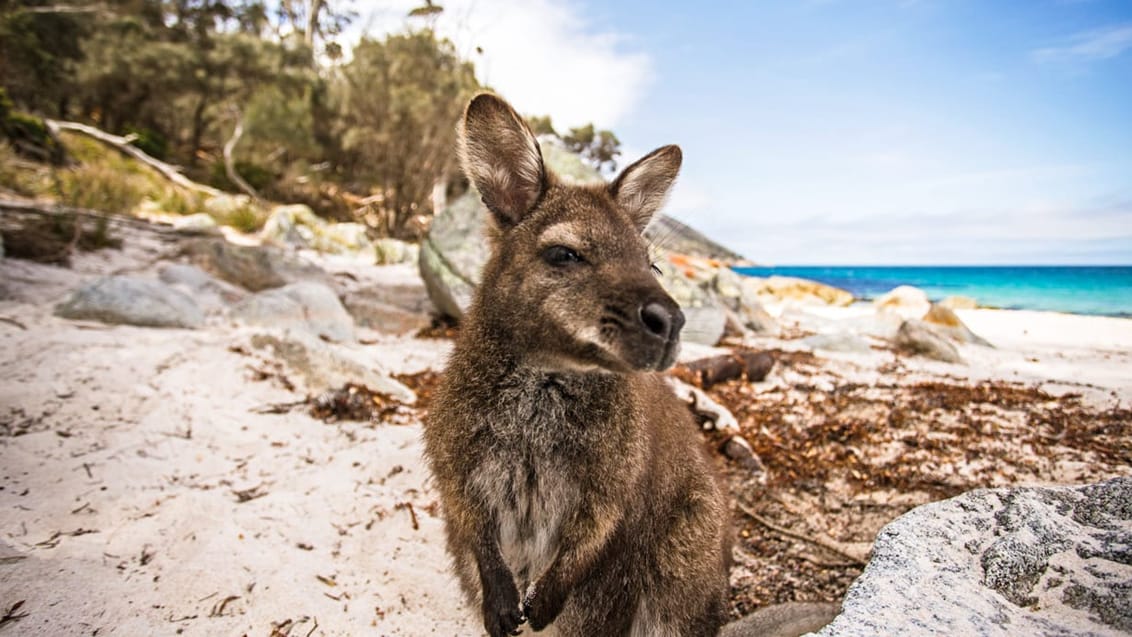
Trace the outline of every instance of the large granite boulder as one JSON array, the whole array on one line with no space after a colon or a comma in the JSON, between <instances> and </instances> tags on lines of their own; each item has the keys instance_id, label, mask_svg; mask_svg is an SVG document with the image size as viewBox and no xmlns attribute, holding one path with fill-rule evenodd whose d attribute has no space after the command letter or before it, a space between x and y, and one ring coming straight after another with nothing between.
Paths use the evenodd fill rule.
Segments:
<instances>
[{"instance_id":1,"label":"large granite boulder","mask_svg":"<svg viewBox=\"0 0 1132 637\"><path fill-rule=\"evenodd\" d=\"M822 637L850 637L880 635L1125 635L1132 632L1132 478L1124 477L1093 485L1076 487L1028 487L976 490L948 500L918 507L887 525L878 535L867 567L849 590L837 619L816 634Z\"/></svg>"},{"instance_id":2,"label":"large granite boulder","mask_svg":"<svg viewBox=\"0 0 1132 637\"><path fill-rule=\"evenodd\" d=\"M232 316L241 323L258 326L271 327L288 331L300 331L335 342L349 342L355 340L354 321L333 290L318 282L299 282L251 295L232 308Z\"/></svg>"},{"instance_id":3,"label":"large granite boulder","mask_svg":"<svg viewBox=\"0 0 1132 637\"><path fill-rule=\"evenodd\" d=\"M242 300L249 294L246 290L216 278L193 265L178 263L165 263L159 267L158 275L160 280L190 295L205 312L210 313L222 312L233 304Z\"/></svg>"},{"instance_id":4,"label":"large granite boulder","mask_svg":"<svg viewBox=\"0 0 1132 637\"><path fill-rule=\"evenodd\" d=\"M452 201L435 216L428 236L421 242L419 263L420 273L435 307L443 315L459 318L470 303L490 247L485 235L486 211L477 192L472 189ZM687 322L683 333L688 341L714 345L722 335L727 315L711 289L711 279L720 266L715 264L710 274L702 277L690 276L668 261L662 244L657 264L663 272L661 282L685 311ZM686 250L696 250L701 258L733 254L693 231L681 234L684 224L659 217L645 234L653 233L661 244L670 243ZM602 177L579 158L552 141L544 139L541 145L546 165L559 176L580 183L602 182Z\"/></svg>"},{"instance_id":5,"label":"large granite boulder","mask_svg":"<svg viewBox=\"0 0 1132 637\"><path fill-rule=\"evenodd\" d=\"M204 313L192 297L160 281L134 276L110 276L96 280L77 289L64 301L54 309L54 313L63 318L83 320L94 320L112 324L123 324L152 327L198 328L204 325L205 318Z\"/></svg>"}]
</instances>

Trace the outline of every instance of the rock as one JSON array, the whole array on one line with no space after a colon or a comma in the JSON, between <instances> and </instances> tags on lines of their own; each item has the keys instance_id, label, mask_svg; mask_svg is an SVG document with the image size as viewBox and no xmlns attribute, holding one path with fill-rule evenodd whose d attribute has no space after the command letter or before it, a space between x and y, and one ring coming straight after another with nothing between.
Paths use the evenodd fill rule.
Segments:
<instances>
[{"instance_id":1,"label":"rock","mask_svg":"<svg viewBox=\"0 0 1132 637\"><path fill-rule=\"evenodd\" d=\"M908 319L902 323L893 342L897 348L912 354L920 355L937 360L953 363L961 363L962 359L956 347L946 337L935 330L929 324L913 319Z\"/></svg>"},{"instance_id":2,"label":"rock","mask_svg":"<svg viewBox=\"0 0 1132 637\"><path fill-rule=\"evenodd\" d=\"M189 215L174 217L171 222L174 229L185 234L206 234L218 232L218 225L213 217L206 213L196 213Z\"/></svg>"},{"instance_id":3,"label":"rock","mask_svg":"<svg viewBox=\"0 0 1132 637\"><path fill-rule=\"evenodd\" d=\"M841 330L865 336L869 336L887 341L894 340L904 320L897 314L886 312L880 312L836 321L834 325Z\"/></svg>"},{"instance_id":4,"label":"rock","mask_svg":"<svg viewBox=\"0 0 1132 637\"><path fill-rule=\"evenodd\" d=\"M63 318L83 320L96 320L106 323L158 327L198 328L204 324L204 313L193 298L159 281L133 276L112 276L99 279L76 290L62 303L56 307L54 313Z\"/></svg>"},{"instance_id":5,"label":"rock","mask_svg":"<svg viewBox=\"0 0 1132 637\"><path fill-rule=\"evenodd\" d=\"M419 258L419 249L417 245L391 238L383 238L373 241L374 253L374 262L378 265L388 265L417 262Z\"/></svg>"},{"instance_id":6,"label":"rock","mask_svg":"<svg viewBox=\"0 0 1132 637\"><path fill-rule=\"evenodd\" d=\"M819 334L805 338L801 342L804 346L813 350L823 350L835 352L866 353L873 351L870 343L859 335L850 332L840 331L836 332Z\"/></svg>"},{"instance_id":7,"label":"rock","mask_svg":"<svg viewBox=\"0 0 1132 637\"><path fill-rule=\"evenodd\" d=\"M428 313L408 311L398 306L367 298L347 297L344 307L353 318L357 325L386 333L399 335L415 333L430 326L433 320Z\"/></svg>"},{"instance_id":8,"label":"rock","mask_svg":"<svg viewBox=\"0 0 1132 637\"><path fill-rule=\"evenodd\" d=\"M927 323L931 324L950 338L958 342L976 344L988 347L992 347L990 343L970 330L952 310L939 304L933 304L922 320Z\"/></svg>"},{"instance_id":9,"label":"rock","mask_svg":"<svg viewBox=\"0 0 1132 637\"><path fill-rule=\"evenodd\" d=\"M419 262L420 271L433 304L441 314L458 319L471 301L473 293L480 280L480 271L488 256L489 248L485 233L486 211L476 190L470 190L447 204L433 220L429 234L421 243ZM664 258L659 258L658 265L664 272L660 282L684 309L688 320L683 333L686 339L701 343L714 344L722 335L726 320L726 313L710 289L709 281L690 278ZM550 141L542 143L545 164L558 175L575 182L596 183L603 181L601 176L577 157ZM689 234L681 239L699 246L698 251L710 252L716 249ZM710 279L720 267L717 262L711 270L698 273ZM676 222L660 222L664 228L682 226ZM665 244L663 238L658 237L658 243Z\"/></svg>"},{"instance_id":10,"label":"rock","mask_svg":"<svg viewBox=\"0 0 1132 637\"><path fill-rule=\"evenodd\" d=\"M850 305L854 301L854 297L850 292L818 282L800 278L779 276L771 276L763 280L757 292L758 297L768 296L780 301L795 301L804 304L829 305L842 307Z\"/></svg>"},{"instance_id":11,"label":"rock","mask_svg":"<svg viewBox=\"0 0 1132 637\"><path fill-rule=\"evenodd\" d=\"M314 280L330 284L332 278L320 268L290 255L276 248L265 246L246 246L233 244L221 238L210 238L193 241L186 246L185 252L193 263L204 270L226 281L252 291L258 291L278 287L297 281Z\"/></svg>"},{"instance_id":12,"label":"rock","mask_svg":"<svg viewBox=\"0 0 1132 637\"><path fill-rule=\"evenodd\" d=\"M334 291L322 284L315 282L300 282L254 294L232 308L232 317L245 324L271 327L288 331L292 330L304 332L336 342L349 342L355 339L353 319L343 306Z\"/></svg>"},{"instance_id":13,"label":"rock","mask_svg":"<svg viewBox=\"0 0 1132 637\"><path fill-rule=\"evenodd\" d=\"M324 342L316 337L304 332L290 332L285 334L267 333L252 335L251 346L261 350L269 350L293 372L298 375L304 389L310 395L317 395L329 390L339 389L348 383L362 385L373 391L391 396L406 404L413 404L417 398L410 389L381 371L377 361L369 360L361 353L343 346Z\"/></svg>"},{"instance_id":14,"label":"rock","mask_svg":"<svg viewBox=\"0 0 1132 637\"><path fill-rule=\"evenodd\" d=\"M309 248L323 253L354 256L373 264L374 243L368 238L366 226L358 223L332 223L318 216L306 204L293 204L275 207L269 215L260 233L261 238L267 241L296 248Z\"/></svg>"},{"instance_id":15,"label":"rock","mask_svg":"<svg viewBox=\"0 0 1132 637\"><path fill-rule=\"evenodd\" d=\"M895 313L906 318L920 318L929 309L931 304L926 293L921 289L910 286L901 285L875 299L873 303L877 310Z\"/></svg>"},{"instance_id":16,"label":"rock","mask_svg":"<svg viewBox=\"0 0 1132 637\"><path fill-rule=\"evenodd\" d=\"M221 311L229 306L242 300L248 295L247 291L213 277L196 266L178 263L165 263L160 266L158 274L160 280L185 292L195 299L199 306L207 312Z\"/></svg>"},{"instance_id":17,"label":"rock","mask_svg":"<svg viewBox=\"0 0 1132 637\"><path fill-rule=\"evenodd\" d=\"M958 295L949 296L940 301L938 305L952 310L963 309L975 309L978 307L977 302L974 298Z\"/></svg>"},{"instance_id":18,"label":"rock","mask_svg":"<svg viewBox=\"0 0 1132 637\"><path fill-rule=\"evenodd\" d=\"M720 267L713 281L712 286L718 299L735 314L742 327L757 334L768 335L776 335L781 331L778 321L766 311L759 299L757 290L748 285L747 277L739 274L728 267Z\"/></svg>"},{"instance_id":19,"label":"rock","mask_svg":"<svg viewBox=\"0 0 1132 637\"><path fill-rule=\"evenodd\" d=\"M917 507L886 526L878 535L867 567L849 590L837 619L816 634L822 637L850 637L885 634L982 635L1118 635L1132 631L1132 478L1122 477L1098 484L1078 487L1024 487L976 490L948 500Z\"/></svg>"}]
</instances>

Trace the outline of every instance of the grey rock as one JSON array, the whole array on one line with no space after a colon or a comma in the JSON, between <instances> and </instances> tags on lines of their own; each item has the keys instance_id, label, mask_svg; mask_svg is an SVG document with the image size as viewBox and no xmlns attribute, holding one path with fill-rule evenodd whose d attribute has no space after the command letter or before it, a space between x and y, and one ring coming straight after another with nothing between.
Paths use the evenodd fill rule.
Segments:
<instances>
[{"instance_id":1,"label":"grey rock","mask_svg":"<svg viewBox=\"0 0 1132 637\"><path fill-rule=\"evenodd\" d=\"M970 330L952 309L941 304L933 304L923 318L924 322L929 323L938 331L957 342L975 344L987 347L993 347L990 343Z\"/></svg>"},{"instance_id":2,"label":"grey rock","mask_svg":"<svg viewBox=\"0 0 1132 637\"><path fill-rule=\"evenodd\" d=\"M902 323L893 341L894 345L899 349L912 354L950 363L959 363L963 362L957 348L942 334L925 322L909 318Z\"/></svg>"},{"instance_id":3,"label":"grey rock","mask_svg":"<svg viewBox=\"0 0 1132 637\"><path fill-rule=\"evenodd\" d=\"M345 307L357 325L386 333L399 335L414 333L431 325L432 319L428 313L409 311L395 305L372 299L361 297L347 297Z\"/></svg>"},{"instance_id":4,"label":"grey rock","mask_svg":"<svg viewBox=\"0 0 1132 637\"><path fill-rule=\"evenodd\" d=\"M234 285L217 279L195 266L181 263L165 263L159 268L158 275L160 280L181 290L193 297L205 312L219 312L249 296L247 291Z\"/></svg>"},{"instance_id":5,"label":"grey rock","mask_svg":"<svg viewBox=\"0 0 1132 637\"><path fill-rule=\"evenodd\" d=\"M362 385L376 392L391 396L406 404L414 404L416 397L413 391L381 371L378 361L367 359L363 353L343 346L325 342L307 333L300 332L254 334L251 339L252 348L263 350L268 350L298 376L302 386L309 395L317 395L329 390L338 389L349 383Z\"/></svg>"},{"instance_id":6,"label":"grey rock","mask_svg":"<svg viewBox=\"0 0 1132 637\"><path fill-rule=\"evenodd\" d=\"M813 350L821 350L837 352L860 353L866 353L872 351L870 343L859 335L850 332L841 331L837 332L819 334L805 338L801 341L804 346Z\"/></svg>"},{"instance_id":7,"label":"grey rock","mask_svg":"<svg viewBox=\"0 0 1132 637\"><path fill-rule=\"evenodd\" d=\"M222 238L210 238L193 241L186 246L185 251L192 263L219 278L252 291L258 291L278 287L298 281L311 280L331 283L331 277L320 268L295 257L280 249L267 246L243 246L230 243Z\"/></svg>"},{"instance_id":8,"label":"grey rock","mask_svg":"<svg viewBox=\"0 0 1132 637\"><path fill-rule=\"evenodd\" d=\"M232 308L232 317L245 324L305 332L337 342L354 341L354 321L332 289L317 282L299 282L252 295Z\"/></svg>"},{"instance_id":9,"label":"grey rock","mask_svg":"<svg viewBox=\"0 0 1132 637\"><path fill-rule=\"evenodd\" d=\"M882 634L919 635L1115 635L1132 633L1132 478L1124 477L1085 487L1028 487L976 490L951 499L918 507L886 526L878 536L867 568L848 591L840 615L817 635L824 637L851 637Z\"/></svg>"},{"instance_id":10,"label":"grey rock","mask_svg":"<svg viewBox=\"0 0 1132 637\"><path fill-rule=\"evenodd\" d=\"M109 323L156 327L198 328L204 324L204 313L193 298L159 281L135 276L111 276L99 279L77 289L62 303L55 308L55 315L68 319L93 320Z\"/></svg>"}]
</instances>

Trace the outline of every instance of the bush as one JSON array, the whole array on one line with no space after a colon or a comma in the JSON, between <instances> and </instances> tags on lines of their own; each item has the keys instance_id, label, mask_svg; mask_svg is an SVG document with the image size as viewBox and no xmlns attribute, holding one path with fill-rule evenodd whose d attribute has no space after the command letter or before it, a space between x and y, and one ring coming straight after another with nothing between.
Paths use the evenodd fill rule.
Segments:
<instances>
[{"instance_id":1,"label":"bush","mask_svg":"<svg viewBox=\"0 0 1132 637\"><path fill-rule=\"evenodd\" d=\"M146 191L146 184L135 175L118 171L113 168L97 165L81 165L77 167L60 171L58 175L58 192L61 202L70 206L120 214L129 214L144 198Z\"/></svg>"}]
</instances>

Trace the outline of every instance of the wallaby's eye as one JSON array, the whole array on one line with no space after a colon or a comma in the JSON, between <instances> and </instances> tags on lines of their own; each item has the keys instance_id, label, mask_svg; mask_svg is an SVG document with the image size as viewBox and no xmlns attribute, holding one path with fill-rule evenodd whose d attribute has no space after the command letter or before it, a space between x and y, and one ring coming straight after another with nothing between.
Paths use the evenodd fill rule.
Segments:
<instances>
[{"instance_id":1,"label":"wallaby's eye","mask_svg":"<svg viewBox=\"0 0 1132 637\"><path fill-rule=\"evenodd\" d=\"M582 257L574 250L560 245L555 245L543 250L542 255L543 259L549 264L553 266L562 266L574 263L580 263L584 261Z\"/></svg>"},{"instance_id":2,"label":"wallaby's eye","mask_svg":"<svg viewBox=\"0 0 1132 637\"><path fill-rule=\"evenodd\" d=\"M656 263L650 263L650 268L653 273L658 277L663 275L663 273L659 267Z\"/></svg>"}]
</instances>

